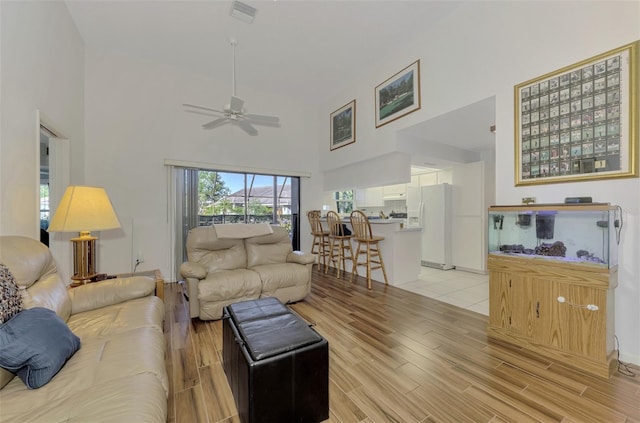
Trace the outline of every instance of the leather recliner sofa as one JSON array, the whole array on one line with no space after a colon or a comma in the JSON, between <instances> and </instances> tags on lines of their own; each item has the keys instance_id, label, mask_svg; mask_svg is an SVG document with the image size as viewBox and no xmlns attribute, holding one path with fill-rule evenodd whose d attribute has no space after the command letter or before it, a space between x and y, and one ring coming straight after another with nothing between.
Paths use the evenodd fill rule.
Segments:
<instances>
[{"instance_id":1,"label":"leather recliner sofa","mask_svg":"<svg viewBox=\"0 0 640 423\"><path fill-rule=\"evenodd\" d=\"M191 317L203 320L216 320L222 317L224 307L236 302L268 297L277 297L283 304L303 300L310 291L311 271L316 255L293 250L288 233L283 227L271 226L272 233L263 235L238 238L223 238L218 236L214 225L192 228L188 233L186 245L188 261L183 263L180 268L180 273L187 283L187 292L189 299Z\"/></svg>"},{"instance_id":2,"label":"leather recliner sofa","mask_svg":"<svg viewBox=\"0 0 640 423\"><path fill-rule=\"evenodd\" d=\"M161 299L154 296L155 281L148 277L138 277L111 279L69 289L58 274L54 260L48 248L34 239L18 236L0 236L0 262L10 270L21 292L24 309L39 307L53 310L80 340L80 347L49 382L37 389L28 389L24 382L7 370L0 368L0 422L64 422L68 421L99 422L166 422L167 416L168 380L165 363L165 341L163 333L164 305Z\"/></svg>"}]
</instances>

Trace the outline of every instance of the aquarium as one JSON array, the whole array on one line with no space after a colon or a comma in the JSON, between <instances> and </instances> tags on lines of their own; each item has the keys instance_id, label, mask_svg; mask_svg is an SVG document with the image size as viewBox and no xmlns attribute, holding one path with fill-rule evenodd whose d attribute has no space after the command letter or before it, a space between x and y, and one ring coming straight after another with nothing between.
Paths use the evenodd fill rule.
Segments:
<instances>
[{"instance_id":1,"label":"aquarium","mask_svg":"<svg viewBox=\"0 0 640 423\"><path fill-rule=\"evenodd\" d=\"M611 268L617 266L618 255L617 251L622 224L620 208L604 203L591 203L587 204L561 204L502 206L489 207L488 226L488 254L493 255L505 255L559 262L569 262L581 265Z\"/></svg>"}]
</instances>

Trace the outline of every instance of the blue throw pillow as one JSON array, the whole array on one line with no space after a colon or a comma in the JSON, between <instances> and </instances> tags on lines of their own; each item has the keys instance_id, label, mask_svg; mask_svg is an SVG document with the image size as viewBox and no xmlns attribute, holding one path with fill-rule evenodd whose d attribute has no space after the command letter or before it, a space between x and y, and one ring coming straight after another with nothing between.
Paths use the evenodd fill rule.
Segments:
<instances>
[{"instance_id":1,"label":"blue throw pillow","mask_svg":"<svg viewBox=\"0 0 640 423\"><path fill-rule=\"evenodd\" d=\"M53 378L66 362L80 348L80 339L71 331L63 320L57 316L54 311L44 308L30 308L22 311L0 326L0 366L18 375L29 389L35 389L45 385Z\"/></svg>"}]
</instances>

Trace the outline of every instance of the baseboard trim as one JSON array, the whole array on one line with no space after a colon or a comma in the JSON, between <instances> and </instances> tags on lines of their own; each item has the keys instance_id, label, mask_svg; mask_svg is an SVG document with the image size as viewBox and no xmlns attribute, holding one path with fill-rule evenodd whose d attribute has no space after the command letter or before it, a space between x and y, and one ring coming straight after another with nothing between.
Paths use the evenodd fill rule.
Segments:
<instances>
[{"instance_id":1,"label":"baseboard trim","mask_svg":"<svg viewBox=\"0 0 640 423\"><path fill-rule=\"evenodd\" d=\"M631 354L623 353L625 352L620 351L620 361L627 363L633 364L637 366L640 366L640 356Z\"/></svg>"}]
</instances>

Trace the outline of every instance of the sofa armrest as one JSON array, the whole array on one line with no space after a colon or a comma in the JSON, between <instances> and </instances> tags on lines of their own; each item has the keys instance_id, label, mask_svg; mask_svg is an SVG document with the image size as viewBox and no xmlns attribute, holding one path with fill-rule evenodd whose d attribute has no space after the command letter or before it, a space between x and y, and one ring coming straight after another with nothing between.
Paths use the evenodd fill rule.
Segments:
<instances>
[{"instance_id":1,"label":"sofa armrest","mask_svg":"<svg viewBox=\"0 0 640 423\"><path fill-rule=\"evenodd\" d=\"M180 274L185 278L203 279L207 276L207 271L205 267L200 264L196 262L184 262L180 267Z\"/></svg>"},{"instance_id":2,"label":"sofa armrest","mask_svg":"<svg viewBox=\"0 0 640 423\"><path fill-rule=\"evenodd\" d=\"M144 276L134 276L136 277L110 279L94 283L83 285L69 290L69 294L71 301L71 314L74 314L124 302L126 301L153 295L156 287L156 284L153 278Z\"/></svg>"},{"instance_id":3,"label":"sofa armrest","mask_svg":"<svg viewBox=\"0 0 640 423\"><path fill-rule=\"evenodd\" d=\"M301 264L305 265L314 263L316 259L316 255L314 254L307 253L300 251L295 251L288 253L286 262L289 262Z\"/></svg>"}]
</instances>

